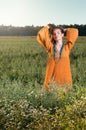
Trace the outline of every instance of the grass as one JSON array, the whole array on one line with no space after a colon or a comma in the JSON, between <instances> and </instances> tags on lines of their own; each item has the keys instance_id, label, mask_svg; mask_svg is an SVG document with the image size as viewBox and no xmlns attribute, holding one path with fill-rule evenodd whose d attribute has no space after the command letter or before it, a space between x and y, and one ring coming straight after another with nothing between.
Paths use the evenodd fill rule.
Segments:
<instances>
[{"instance_id":1,"label":"grass","mask_svg":"<svg viewBox=\"0 0 86 130\"><path fill-rule=\"evenodd\" d=\"M44 80L45 72L47 61L47 54L45 50L38 44L35 37L6 37L2 36L4 37L0 37L0 130L34 130L44 130L42 129L49 130L81 130L85 130L86 128L86 46L85 41L86 43L86 37L79 37L72 51L70 56L71 60L71 66L73 78L73 91L66 94L64 90L64 88L60 89L52 83L52 89L51 93L47 93L45 89L44 88L41 92L40 89Z\"/></svg>"}]
</instances>

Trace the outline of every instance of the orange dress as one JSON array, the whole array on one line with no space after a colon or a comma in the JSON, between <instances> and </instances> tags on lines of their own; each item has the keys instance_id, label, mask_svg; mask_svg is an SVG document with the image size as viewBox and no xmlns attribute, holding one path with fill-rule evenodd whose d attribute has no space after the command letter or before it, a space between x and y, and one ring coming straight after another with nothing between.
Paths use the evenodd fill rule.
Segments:
<instances>
[{"instance_id":1,"label":"orange dress","mask_svg":"<svg viewBox=\"0 0 86 130\"><path fill-rule=\"evenodd\" d=\"M50 40L48 32L48 26L43 27L40 31L39 31L37 36L37 40L47 51L49 55L48 59L48 63L47 65L45 78L44 82L44 86L47 88L48 87L51 80L52 79L53 79L55 83L59 86L64 86L68 84L68 85L72 85L72 78L70 66L70 57L69 59L70 52L72 48L73 47L76 40L78 36L78 30L74 28L68 28L66 32L67 43L63 45L65 46L63 47L61 57L59 61L57 62L55 61L54 54L54 46L52 42Z\"/></svg>"}]
</instances>

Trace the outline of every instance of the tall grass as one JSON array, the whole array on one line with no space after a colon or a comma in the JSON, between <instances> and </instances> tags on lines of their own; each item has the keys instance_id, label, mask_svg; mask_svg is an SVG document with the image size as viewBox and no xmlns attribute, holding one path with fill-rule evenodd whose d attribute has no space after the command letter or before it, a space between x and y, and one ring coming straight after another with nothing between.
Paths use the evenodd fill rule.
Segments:
<instances>
[{"instance_id":1,"label":"tall grass","mask_svg":"<svg viewBox=\"0 0 86 130\"><path fill-rule=\"evenodd\" d=\"M51 93L48 93L45 89L41 89L44 79L46 66L47 62L47 53L37 42L35 38L36 37L0 37L0 129L3 130L37 130L85 130L86 128L86 50L86 46L85 41L86 43L86 37L80 37L74 47L72 51L70 56L71 62L71 66L73 78L73 89L71 92L67 93L65 92L64 88L59 89L58 87L53 84L52 83Z\"/></svg>"}]
</instances>

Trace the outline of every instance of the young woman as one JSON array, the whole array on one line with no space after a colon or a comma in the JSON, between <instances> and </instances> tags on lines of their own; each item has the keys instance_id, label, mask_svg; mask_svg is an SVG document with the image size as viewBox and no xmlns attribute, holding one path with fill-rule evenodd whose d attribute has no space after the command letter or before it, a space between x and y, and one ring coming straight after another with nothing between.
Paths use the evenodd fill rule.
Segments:
<instances>
[{"instance_id":1,"label":"young woman","mask_svg":"<svg viewBox=\"0 0 86 130\"><path fill-rule=\"evenodd\" d=\"M71 89L72 83L72 78L70 66L70 57L69 59L70 52L78 36L78 30L74 28L71 28L63 29L57 26L53 25L49 25L44 27L38 32L37 39L37 41L46 49L49 55L48 62L46 70L46 73L44 83L44 85L48 91L49 89L49 85L52 78L55 84L57 84L57 86L66 86L66 85L70 86ZM62 38L63 40L64 32L65 30L66 34L67 41L64 45Z\"/></svg>"}]
</instances>

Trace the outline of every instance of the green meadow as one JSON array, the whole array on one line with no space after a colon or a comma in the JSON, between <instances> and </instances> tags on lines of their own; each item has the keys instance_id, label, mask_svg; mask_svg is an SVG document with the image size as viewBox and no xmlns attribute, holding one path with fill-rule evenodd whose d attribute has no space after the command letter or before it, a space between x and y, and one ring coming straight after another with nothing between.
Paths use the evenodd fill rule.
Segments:
<instances>
[{"instance_id":1,"label":"green meadow","mask_svg":"<svg viewBox=\"0 0 86 130\"><path fill-rule=\"evenodd\" d=\"M41 89L44 79L48 56L46 50L39 45L36 40L36 37L32 36L16 37L7 37L1 36L0 39L0 130L86 130L86 37L79 37L74 47L71 52L70 57L71 67L73 79L73 90L70 92L66 93L64 87L63 88L59 88L52 83L52 88L50 93L48 93L45 89ZM65 42L65 37L64 40Z\"/></svg>"}]
</instances>

